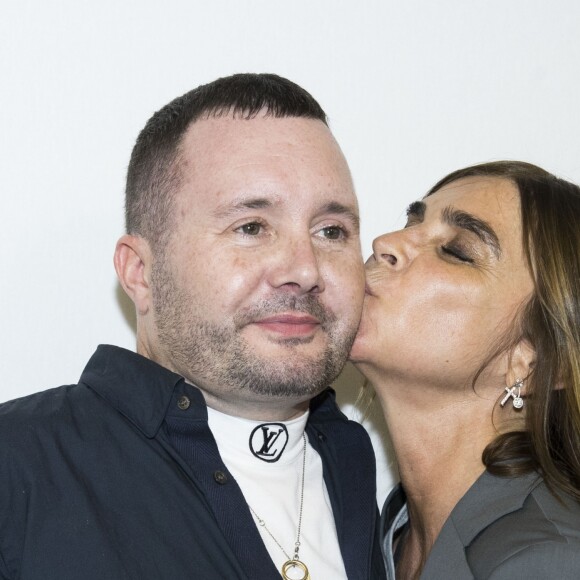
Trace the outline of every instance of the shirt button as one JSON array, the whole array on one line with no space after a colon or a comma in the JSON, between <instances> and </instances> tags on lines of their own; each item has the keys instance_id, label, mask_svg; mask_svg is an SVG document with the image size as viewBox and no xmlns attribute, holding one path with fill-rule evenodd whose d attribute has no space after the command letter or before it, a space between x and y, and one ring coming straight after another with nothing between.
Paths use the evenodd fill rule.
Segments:
<instances>
[{"instance_id":1,"label":"shirt button","mask_svg":"<svg viewBox=\"0 0 580 580\"><path fill-rule=\"evenodd\" d=\"M216 470L213 475L214 479L218 484L223 485L227 483L228 479L227 474L220 470Z\"/></svg>"},{"instance_id":2,"label":"shirt button","mask_svg":"<svg viewBox=\"0 0 580 580\"><path fill-rule=\"evenodd\" d=\"M190 406L191 403L189 398L185 395L183 395L178 399L177 406L182 410L187 410Z\"/></svg>"}]
</instances>

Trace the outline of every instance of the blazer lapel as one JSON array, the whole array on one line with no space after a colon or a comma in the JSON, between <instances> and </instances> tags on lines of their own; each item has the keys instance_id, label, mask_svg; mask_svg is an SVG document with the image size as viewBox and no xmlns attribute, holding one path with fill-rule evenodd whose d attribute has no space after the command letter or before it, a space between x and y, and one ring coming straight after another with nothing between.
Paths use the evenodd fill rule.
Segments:
<instances>
[{"instance_id":1,"label":"blazer lapel","mask_svg":"<svg viewBox=\"0 0 580 580\"><path fill-rule=\"evenodd\" d=\"M448 578L474 579L466 555L466 549L481 532L498 519L521 508L526 498L534 487L541 481L537 474L531 474L515 478L496 477L485 471L456 505L443 527L433 547L421 576L423 579Z\"/></svg>"},{"instance_id":2,"label":"blazer lapel","mask_svg":"<svg viewBox=\"0 0 580 580\"><path fill-rule=\"evenodd\" d=\"M448 519L441 531L434 545L421 575L421 579L453 579L470 580L474 578L467 561L464 546L451 519Z\"/></svg>"}]
</instances>

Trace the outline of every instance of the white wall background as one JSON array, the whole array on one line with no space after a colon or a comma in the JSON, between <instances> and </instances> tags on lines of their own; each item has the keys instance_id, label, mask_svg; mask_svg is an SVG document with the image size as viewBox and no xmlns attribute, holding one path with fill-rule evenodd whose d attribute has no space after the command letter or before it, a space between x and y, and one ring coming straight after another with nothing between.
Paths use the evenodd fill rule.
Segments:
<instances>
[{"instance_id":1,"label":"white wall background","mask_svg":"<svg viewBox=\"0 0 580 580\"><path fill-rule=\"evenodd\" d=\"M580 181L580 3L576 0L294 0L287 2L272 0L0 0L0 401L76 380L96 344L106 342L133 348L130 308L118 291L111 258L116 239L122 232L123 180L134 138L152 113L171 99L200 84L234 72L275 72L302 84L322 103L351 166L361 203L364 253L369 255L371 238L401 224L405 206L444 174L465 164L499 158L516 158L534 162L572 180ZM379 457L379 498L386 494L392 481L388 458L375 435ZM358 378L349 368L340 381L340 398L350 413ZM373 432L380 428L376 412L367 423Z\"/></svg>"}]
</instances>

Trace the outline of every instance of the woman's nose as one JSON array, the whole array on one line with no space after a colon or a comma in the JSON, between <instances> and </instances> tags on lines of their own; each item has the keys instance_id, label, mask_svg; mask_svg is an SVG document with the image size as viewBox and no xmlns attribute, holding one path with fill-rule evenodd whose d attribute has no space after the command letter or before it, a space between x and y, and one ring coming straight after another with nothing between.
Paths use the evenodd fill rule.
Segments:
<instances>
[{"instance_id":1,"label":"woman's nose","mask_svg":"<svg viewBox=\"0 0 580 580\"><path fill-rule=\"evenodd\" d=\"M403 266L406 260L406 255L405 246L401 232L393 232L384 234L376 238L373 242L373 258L379 263L385 264L389 266L397 269Z\"/></svg>"}]
</instances>

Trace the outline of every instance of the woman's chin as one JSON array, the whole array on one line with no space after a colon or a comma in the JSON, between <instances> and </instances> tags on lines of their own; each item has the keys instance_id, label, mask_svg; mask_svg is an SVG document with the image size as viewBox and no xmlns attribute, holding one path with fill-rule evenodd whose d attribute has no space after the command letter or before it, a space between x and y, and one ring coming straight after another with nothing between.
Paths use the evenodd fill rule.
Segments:
<instances>
[{"instance_id":1,"label":"woman's chin","mask_svg":"<svg viewBox=\"0 0 580 580\"><path fill-rule=\"evenodd\" d=\"M360 363L364 363L365 360L368 360L368 351L366 341L363 334L359 331L351 348L349 356L349 361L356 366Z\"/></svg>"}]
</instances>

